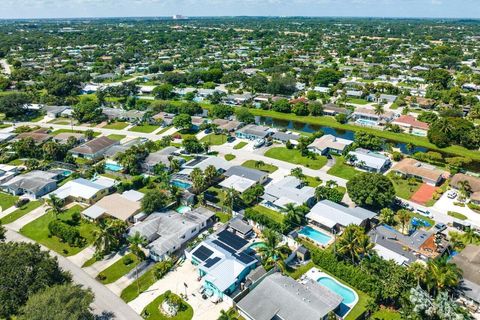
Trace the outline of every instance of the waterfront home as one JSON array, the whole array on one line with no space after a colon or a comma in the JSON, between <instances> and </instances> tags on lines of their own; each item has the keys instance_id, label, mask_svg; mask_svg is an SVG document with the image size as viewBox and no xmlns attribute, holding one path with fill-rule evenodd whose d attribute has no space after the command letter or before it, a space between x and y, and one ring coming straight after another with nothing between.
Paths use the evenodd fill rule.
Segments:
<instances>
[{"instance_id":1,"label":"waterfront home","mask_svg":"<svg viewBox=\"0 0 480 320\"><path fill-rule=\"evenodd\" d=\"M343 299L341 296L312 279L306 279L299 282L288 276L283 275L277 272L267 276L236 304L240 315L247 320L264 320L271 319L294 320L312 320L327 319L329 314L339 307Z\"/></svg>"},{"instance_id":2,"label":"waterfront home","mask_svg":"<svg viewBox=\"0 0 480 320\"><path fill-rule=\"evenodd\" d=\"M420 136L426 136L428 132L429 126L429 124L418 120L414 117L410 115L402 115L396 119L391 122L392 124L397 125L405 132Z\"/></svg>"},{"instance_id":3,"label":"waterfront home","mask_svg":"<svg viewBox=\"0 0 480 320\"><path fill-rule=\"evenodd\" d=\"M105 177L101 177L93 180L89 180L82 178L78 178L67 182L59 188L51 193L60 199L64 200L66 203L73 202L78 202L88 204L92 204L111 192L115 184L115 180Z\"/></svg>"},{"instance_id":4,"label":"waterfront home","mask_svg":"<svg viewBox=\"0 0 480 320\"><path fill-rule=\"evenodd\" d=\"M112 140L104 136L91 140L81 145L70 150L70 152L74 157L83 158L91 160L97 160L103 157L106 151L111 147L119 144L119 141Z\"/></svg>"},{"instance_id":5,"label":"waterfront home","mask_svg":"<svg viewBox=\"0 0 480 320\"><path fill-rule=\"evenodd\" d=\"M298 144L298 140L299 140L301 136L299 134L280 132L282 131L280 131L273 133L272 138L273 140L278 142L285 143L289 142L293 144L294 145Z\"/></svg>"},{"instance_id":6,"label":"waterfront home","mask_svg":"<svg viewBox=\"0 0 480 320\"><path fill-rule=\"evenodd\" d=\"M142 236L148 241L147 248L149 252L149 257L155 261L161 261L167 258L180 249L191 239L197 235L213 222L215 213L202 207L198 207L191 211L187 212L181 214L175 211L159 212L155 212L151 214L143 221L130 228L129 235L134 235L138 232Z\"/></svg>"},{"instance_id":7,"label":"waterfront home","mask_svg":"<svg viewBox=\"0 0 480 320\"><path fill-rule=\"evenodd\" d=\"M450 185L454 188L458 190L462 188L462 183L467 182L470 192L470 201L476 203L476 204L480 204L480 178L465 174L461 173L457 173L451 178Z\"/></svg>"},{"instance_id":8,"label":"waterfront home","mask_svg":"<svg viewBox=\"0 0 480 320\"><path fill-rule=\"evenodd\" d=\"M36 170L24 174L13 177L1 185L0 188L4 191L13 195L25 196L32 199L36 199L41 197L57 188L57 183L59 179L60 175L58 172L52 172Z\"/></svg>"},{"instance_id":9,"label":"waterfront home","mask_svg":"<svg viewBox=\"0 0 480 320\"><path fill-rule=\"evenodd\" d=\"M264 206L274 209L278 211L284 209L287 204L292 203L298 206L303 205L312 206L315 201L315 188L306 185L298 178L292 176L288 176L277 182L272 182L265 187L265 191L262 197Z\"/></svg>"},{"instance_id":10,"label":"waterfront home","mask_svg":"<svg viewBox=\"0 0 480 320\"><path fill-rule=\"evenodd\" d=\"M235 132L236 137L251 140L264 139L268 137L268 136L272 134L272 132L269 127L251 124L250 124L243 127Z\"/></svg>"},{"instance_id":11,"label":"waterfront home","mask_svg":"<svg viewBox=\"0 0 480 320\"><path fill-rule=\"evenodd\" d=\"M392 172L398 175L409 178L412 177L421 181L429 185L436 186L440 184L444 179L448 178L450 174L446 171L439 169L432 165L426 164L411 158L406 158L395 164L392 168Z\"/></svg>"},{"instance_id":12,"label":"waterfront home","mask_svg":"<svg viewBox=\"0 0 480 320\"><path fill-rule=\"evenodd\" d=\"M335 104L331 103L326 103L328 104L323 105L323 114L326 115L331 116L335 116L339 114L344 114L348 116L351 114L351 111L348 109L341 107L340 107Z\"/></svg>"},{"instance_id":13,"label":"waterfront home","mask_svg":"<svg viewBox=\"0 0 480 320\"><path fill-rule=\"evenodd\" d=\"M218 119L214 119L212 122L213 124L217 126L217 128L223 131L228 132L232 132L238 130L243 124L244 123L234 120Z\"/></svg>"},{"instance_id":14,"label":"waterfront home","mask_svg":"<svg viewBox=\"0 0 480 320\"><path fill-rule=\"evenodd\" d=\"M211 235L192 250L185 252L186 257L196 267L201 278L203 288L207 295L212 294L224 300L238 289L249 273L256 268L258 260L244 251L248 249L249 242L241 237L227 230L222 230Z\"/></svg>"},{"instance_id":15,"label":"waterfront home","mask_svg":"<svg viewBox=\"0 0 480 320\"><path fill-rule=\"evenodd\" d=\"M321 155L334 154L342 154L349 145L353 143L353 141L336 137L332 135L328 134L316 139L308 146L308 150L316 153Z\"/></svg>"},{"instance_id":16,"label":"waterfront home","mask_svg":"<svg viewBox=\"0 0 480 320\"><path fill-rule=\"evenodd\" d=\"M347 158L349 163L357 167L370 172L375 172L379 173L383 172L387 170L391 164L390 158L386 156L377 152L376 152L361 148L357 148L356 150L349 152Z\"/></svg>"},{"instance_id":17,"label":"waterfront home","mask_svg":"<svg viewBox=\"0 0 480 320\"><path fill-rule=\"evenodd\" d=\"M128 221L132 221L133 216L141 211L141 205L140 201L144 194L140 192L131 190L140 195L132 199L132 192L122 194L116 193L105 196L93 205L82 212L82 215L88 219L97 220L106 217L112 217L119 220L127 222Z\"/></svg>"},{"instance_id":18,"label":"waterfront home","mask_svg":"<svg viewBox=\"0 0 480 320\"><path fill-rule=\"evenodd\" d=\"M381 114L377 114L376 115L375 110L366 108L358 108L353 112L352 117L356 122L363 124L362 120L375 122L378 126L378 124L382 124L390 122L394 119L395 115L395 113L390 111L387 111ZM366 122L364 123L367 124Z\"/></svg>"},{"instance_id":19,"label":"waterfront home","mask_svg":"<svg viewBox=\"0 0 480 320\"><path fill-rule=\"evenodd\" d=\"M312 207L310 211L306 216L309 222L319 227L337 231L351 224L362 226L368 228L371 220L376 216L376 213L360 207L350 208L333 202L329 200L322 200Z\"/></svg>"}]
</instances>

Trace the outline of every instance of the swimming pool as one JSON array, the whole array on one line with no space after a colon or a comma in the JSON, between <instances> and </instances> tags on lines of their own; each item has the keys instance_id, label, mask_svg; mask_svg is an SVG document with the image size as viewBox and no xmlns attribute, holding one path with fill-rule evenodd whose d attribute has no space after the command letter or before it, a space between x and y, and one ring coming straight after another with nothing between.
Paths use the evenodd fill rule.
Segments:
<instances>
[{"instance_id":1,"label":"swimming pool","mask_svg":"<svg viewBox=\"0 0 480 320\"><path fill-rule=\"evenodd\" d=\"M110 171L117 172L123 170L123 167L120 165L112 163L105 163L104 167L105 169Z\"/></svg>"},{"instance_id":2,"label":"swimming pool","mask_svg":"<svg viewBox=\"0 0 480 320\"><path fill-rule=\"evenodd\" d=\"M323 286L335 293L341 297L343 298L342 303L349 305L355 302L356 302L357 298L355 292L349 288L339 283L339 282L332 278L327 276L323 276L318 279L317 280L318 283Z\"/></svg>"},{"instance_id":3,"label":"swimming pool","mask_svg":"<svg viewBox=\"0 0 480 320\"><path fill-rule=\"evenodd\" d=\"M179 206L176 210L177 212L182 214L187 212L191 211L191 207L182 205L183 206Z\"/></svg>"},{"instance_id":4,"label":"swimming pool","mask_svg":"<svg viewBox=\"0 0 480 320\"><path fill-rule=\"evenodd\" d=\"M177 180L172 180L171 183L171 185L175 186L182 189L187 189L191 187L191 184L183 181Z\"/></svg>"},{"instance_id":5,"label":"swimming pool","mask_svg":"<svg viewBox=\"0 0 480 320\"><path fill-rule=\"evenodd\" d=\"M331 241L332 237L309 226L304 226L299 232L299 234L304 236L324 246L328 244Z\"/></svg>"},{"instance_id":6,"label":"swimming pool","mask_svg":"<svg viewBox=\"0 0 480 320\"><path fill-rule=\"evenodd\" d=\"M360 119L356 120L356 124L357 123L361 125L370 126L378 126L378 122L371 120L363 119Z\"/></svg>"},{"instance_id":7,"label":"swimming pool","mask_svg":"<svg viewBox=\"0 0 480 320\"><path fill-rule=\"evenodd\" d=\"M256 249L261 248L265 248L266 246L267 245L263 242L257 242L253 243L248 247L255 250Z\"/></svg>"}]
</instances>

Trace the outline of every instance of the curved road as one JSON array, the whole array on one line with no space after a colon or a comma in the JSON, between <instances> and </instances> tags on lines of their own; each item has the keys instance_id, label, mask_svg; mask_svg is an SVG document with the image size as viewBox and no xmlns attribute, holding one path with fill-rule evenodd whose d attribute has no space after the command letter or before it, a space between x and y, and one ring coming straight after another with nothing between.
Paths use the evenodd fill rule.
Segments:
<instances>
[{"instance_id":1,"label":"curved road","mask_svg":"<svg viewBox=\"0 0 480 320\"><path fill-rule=\"evenodd\" d=\"M61 268L70 272L75 283L80 284L91 289L95 296L95 299L92 306L96 314L100 314L103 312L112 312L114 315L114 319L121 320L141 320L142 318L129 306L122 300L107 288L92 278L81 268L74 264L66 258L42 246L41 247L45 250L49 250L50 254L56 257ZM7 241L25 242L35 243L30 239L8 228L8 225L4 227L8 230L6 234Z\"/></svg>"}]
</instances>

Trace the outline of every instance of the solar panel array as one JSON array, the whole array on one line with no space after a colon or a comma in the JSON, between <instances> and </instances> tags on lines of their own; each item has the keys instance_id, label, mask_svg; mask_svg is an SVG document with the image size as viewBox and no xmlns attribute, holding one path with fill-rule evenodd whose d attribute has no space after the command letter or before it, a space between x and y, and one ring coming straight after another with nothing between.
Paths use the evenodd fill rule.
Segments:
<instances>
[{"instance_id":1,"label":"solar panel array","mask_svg":"<svg viewBox=\"0 0 480 320\"><path fill-rule=\"evenodd\" d=\"M214 252L202 245L199 248L192 253L193 255L194 256L200 260L203 261L207 260L213 253Z\"/></svg>"},{"instance_id":2,"label":"solar panel array","mask_svg":"<svg viewBox=\"0 0 480 320\"><path fill-rule=\"evenodd\" d=\"M234 249L238 251L246 245L248 244L248 241L226 230L222 230L218 235L218 239Z\"/></svg>"},{"instance_id":3,"label":"solar panel array","mask_svg":"<svg viewBox=\"0 0 480 320\"><path fill-rule=\"evenodd\" d=\"M206 261L204 266L208 268L209 268L222 259L219 257L213 257L215 258L210 258Z\"/></svg>"}]
</instances>

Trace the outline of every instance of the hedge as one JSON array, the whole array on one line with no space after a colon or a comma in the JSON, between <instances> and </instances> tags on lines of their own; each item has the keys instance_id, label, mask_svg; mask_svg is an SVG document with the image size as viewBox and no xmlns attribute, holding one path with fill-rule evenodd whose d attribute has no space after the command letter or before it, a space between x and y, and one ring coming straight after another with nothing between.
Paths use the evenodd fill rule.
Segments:
<instances>
[{"instance_id":1,"label":"hedge","mask_svg":"<svg viewBox=\"0 0 480 320\"><path fill-rule=\"evenodd\" d=\"M78 229L63 222L59 220L54 220L49 223L48 227L50 234L55 236L59 238L63 241L67 243L71 246L80 246L83 239L80 234Z\"/></svg>"}]
</instances>

